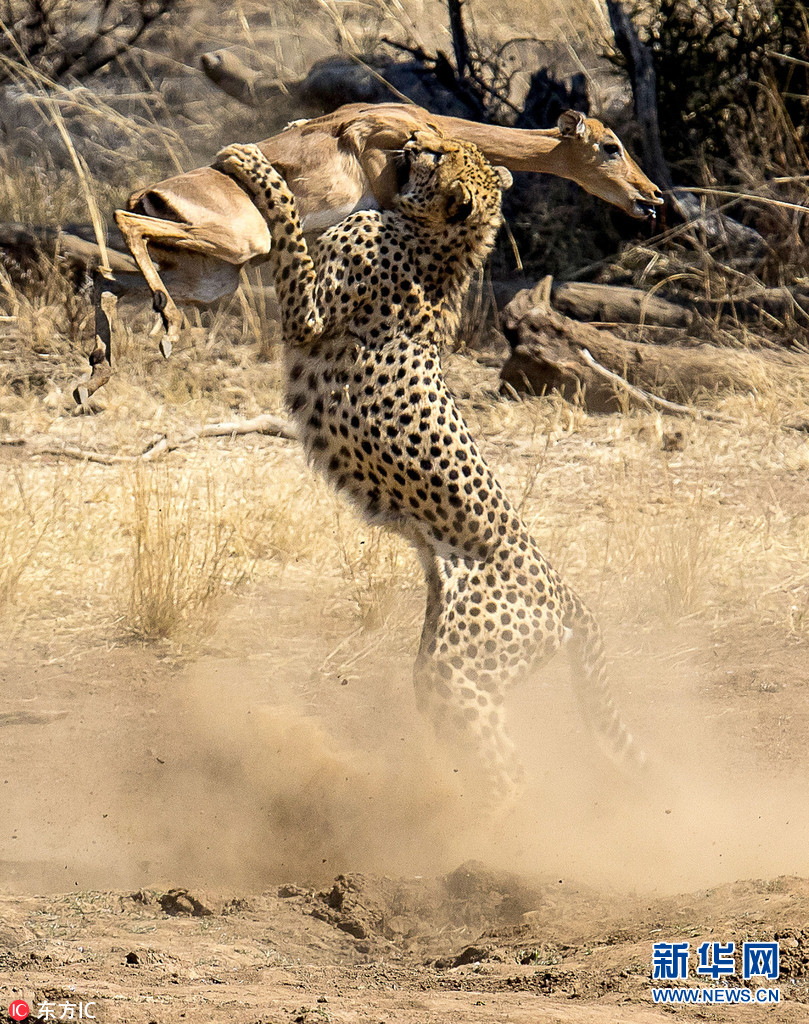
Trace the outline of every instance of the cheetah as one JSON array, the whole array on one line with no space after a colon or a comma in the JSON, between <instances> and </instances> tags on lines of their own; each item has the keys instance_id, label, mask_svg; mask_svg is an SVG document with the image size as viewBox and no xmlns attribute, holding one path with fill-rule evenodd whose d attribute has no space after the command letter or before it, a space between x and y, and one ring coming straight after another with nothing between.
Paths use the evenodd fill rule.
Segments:
<instances>
[{"instance_id":1,"label":"cheetah","mask_svg":"<svg viewBox=\"0 0 809 1024\"><path fill-rule=\"evenodd\" d=\"M417 703L444 740L474 767L482 791L495 802L519 793L521 770L506 729L504 704L507 688L531 675L564 644L570 653L582 712L614 761L638 769L647 761L615 707L608 683L601 632L592 614L545 559L479 451L444 380L439 352L458 335L461 305L472 278L492 248L501 220L501 192L512 183L508 171L490 166L475 146L425 131L416 133L402 151L407 177L391 211L359 211L324 233L309 251L292 196L283 179L254 145L234 145L220 152L216 165L241 183L268 222L285 344L286 398L310 463L369 520L395 529L416 547L427 582L426 616L413 672Z\"/></svg>"}]
</instances>

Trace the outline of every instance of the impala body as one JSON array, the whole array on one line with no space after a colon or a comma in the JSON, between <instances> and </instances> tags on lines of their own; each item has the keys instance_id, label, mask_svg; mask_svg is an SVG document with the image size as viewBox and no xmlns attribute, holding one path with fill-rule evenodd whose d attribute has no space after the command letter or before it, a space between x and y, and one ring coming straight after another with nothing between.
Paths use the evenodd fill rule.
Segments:
<instances>
[{"instance_id":1,"label":"impala body","mask_svg":"<svg viewBox=\"0 0 809 1024\"><path fill-rule=\"evenodd\" d=\"M397 173L404 144L418 131L427 129L476 144L491 162L513 170L549 173L575 181L586 190L638 218L652 217L663 200L659 191L627 153L619 138L598 120L573 111L563 112L555 129L525 130L484 124L432 114L414 105L392 103L375 105L351 104L316 119L291 124L284 131L257 144L266 157L282 174L296 198L305 231L317 234L357 209L389 208L400 184ZM116 220L163 317L166 333L161 346L166 355L177 335L182 318L174 301L208 303L235 291L242 265L267 256L271 243L266 223L244 190L235 181L209 166L169 178L131 194L127 210L116 211Z\"/></svg>"}]
</instances>

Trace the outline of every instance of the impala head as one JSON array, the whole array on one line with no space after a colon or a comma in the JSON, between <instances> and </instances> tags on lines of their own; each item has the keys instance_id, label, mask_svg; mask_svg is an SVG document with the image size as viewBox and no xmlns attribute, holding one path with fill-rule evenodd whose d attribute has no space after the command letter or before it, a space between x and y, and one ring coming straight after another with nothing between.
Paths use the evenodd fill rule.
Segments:
<instances>
[{"instance_id":1,"label":"impala head","mask_svg":"<svg viewBox=\"0 0 809 1024\"><path fill-rule=\"evenodd\" d=\"M662 205L663 199L659 189L643 172L626 151L621 141L613 131L594 118L589 118L580 112L569 110L562 113L558 121L558 127L569 161L576 166L576 180L590 193L616 206L635 218L655 218L657 207Z\"/></svg>"}]
</instances>

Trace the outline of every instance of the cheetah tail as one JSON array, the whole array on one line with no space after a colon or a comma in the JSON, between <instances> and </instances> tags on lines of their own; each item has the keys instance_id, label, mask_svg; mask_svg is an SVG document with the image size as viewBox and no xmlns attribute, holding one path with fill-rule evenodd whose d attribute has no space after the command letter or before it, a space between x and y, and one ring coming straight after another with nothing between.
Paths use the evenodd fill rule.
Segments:
<instances>
[{"instance_id":1,"label":"cheetah tail","mask_svg":"<svg viewBox=\"0 0 809 1024\"><path fill-rule=\"evenodd\" d=\"M589 612L583 610L572 625L568 647L573 673L574 685L584 716L607 756L621 771L634 778L643 777L649 772L651 765L650 758L633 736L616 705L609 683L602 635L599 626Z\"/></svg>"}]
</instances>

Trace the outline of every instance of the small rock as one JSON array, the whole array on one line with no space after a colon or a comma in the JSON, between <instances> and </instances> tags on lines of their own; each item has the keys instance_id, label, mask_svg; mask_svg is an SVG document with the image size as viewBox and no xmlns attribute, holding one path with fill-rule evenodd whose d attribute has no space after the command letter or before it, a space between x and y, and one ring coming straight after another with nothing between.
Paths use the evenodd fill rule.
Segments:
<instances>
[{"instance_id":1,"label":"small rock","mask_svg":"<svg viewBox=\"0 0 809 1024\"><path fill-rule=\"evenodd\" d=\"M489 954L489 950L483 947L469 946L454 958L451 966L456 967L485 960Z\"/></svg>"},{"instance_id":2,"label":"small rock","mask_svg":"<svg viewBox=\"0 0 809 1024\"><path fill-rule=\"evenodd\" d=\"M205 906L185 889L174 889L159 897L159 903L164 912L171 916L184 916L201 917L212 916L212 911Z\"/></svg>"},{"instance_id":3,"label":"small rock","mask_svg":"<svg viewBox=\"0 0 809 1024\"><path fill-rule=\"evenodd\" d=\"M668 452L678 452L684 450L686 443L686 439L682 430L675 430L670 432L664 432L662 438L662 450Z\"/></svg>"},{"instance_id":4,"label":"small rock","mask_svg":"<svg viewBox=\"0 0 809 1024\"><path fill-rule=\"evenodd\" d=\"M277 894L279 898L290 898L298 896L308 896L308 890L292 884L286 884L279 887Z\"/></svg>"}]
</instances>

